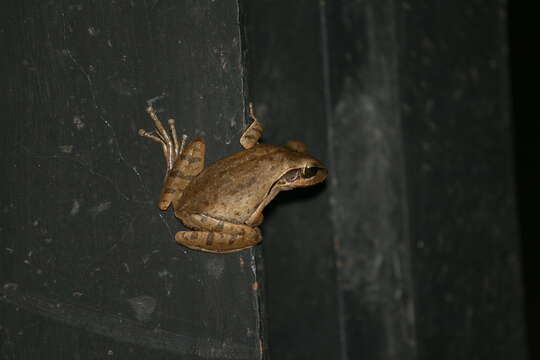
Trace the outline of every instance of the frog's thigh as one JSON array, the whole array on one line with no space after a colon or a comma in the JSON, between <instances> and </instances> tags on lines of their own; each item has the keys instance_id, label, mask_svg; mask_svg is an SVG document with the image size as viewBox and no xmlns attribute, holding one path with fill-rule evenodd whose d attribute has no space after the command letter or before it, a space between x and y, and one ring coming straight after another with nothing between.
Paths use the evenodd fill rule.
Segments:
<instances>
[{"instance_id":1,"label":"frog's thigh","mask_svg":"<svg viewBox=\"0 0 540 360\"><path fill-rule=\"evenodd\" d=\"M205 146L203 141L199 139L196 139L190 143L178 157L175 162L172 168L168 173L164 184L161 190L159 203L158 205L161 210L166 210L171 202L180 200L183 192L192 179L200 173L204 168Z\"/></svg>"},{"instance_id":2,"label":"frog's thigh","mask_svg":"<svg viewBox=\"0 0 540 360\"><path fill-rule=\"evenodd\" d=\"M176 241L183 245L192 249L218 253L239 251L253 246L257 244L261 241L261 235L259 229L245 225L232 223L215 219L205 215L194 214L187 219L182 220L188 226L205 231L181 231L176 234Z\"/></svg>"}]
</instances>

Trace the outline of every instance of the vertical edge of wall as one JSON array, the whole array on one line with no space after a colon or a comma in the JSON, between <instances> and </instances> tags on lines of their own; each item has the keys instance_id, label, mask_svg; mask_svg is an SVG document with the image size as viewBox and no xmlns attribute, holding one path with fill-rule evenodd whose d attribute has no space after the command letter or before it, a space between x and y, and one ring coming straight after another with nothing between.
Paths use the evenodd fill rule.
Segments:
<instances>
[{"instance_id":1,"label":"vertical edge of wall","mask_svg":"<svg viewBox=\"0 0 540 360\"><path fill-rule=\"evenodd\" d=\"M358 2L350 1L321 2L326 11L330 149L331 157L331 194L340 286L345 358L394 359L526 359L522 306L519 249L513 179L512 131L509 117L505 25L505 3L484 1L424 2L419 4L387 0Z\"/></svg>"},{"instance_id":2,"label":"vertical edge of wall","mask_svg":"<svg viewBox=\"0 0 540 360\"><path fill-rule=\"evenodd\" d=\"M265 220L262 225L267 293L265 299L267 303L269 356L276 359L339 359L339 329L336 298L337 288L330 216L328 183L312 187L281 192L265 211ZM248 45L248 78L251 98L258 116L265 126L263 142L284 145L288 140L297 139L306 143L309 153L328 165L327 129L324 108L324 86L323 77L320 12L318 3L310 0L297 0L256 1L244 0Z\"/></svg>"}]
</instances>

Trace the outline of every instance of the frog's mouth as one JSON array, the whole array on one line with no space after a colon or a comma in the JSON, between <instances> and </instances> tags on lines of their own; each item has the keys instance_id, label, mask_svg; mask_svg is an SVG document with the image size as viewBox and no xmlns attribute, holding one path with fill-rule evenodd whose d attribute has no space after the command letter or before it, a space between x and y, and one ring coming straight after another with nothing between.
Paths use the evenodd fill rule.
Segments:
<instances>
[{"instance_id":1,"label":"frog's mouth","mask_svg":"<svg viewBox=\"0 0 540 360\"><path fill-rule=\"evenodd\" d=\"M328 172L326 168L319 166L308 166L308 167L293 169L288 171L280 177L278 181L275 182L271 189L271 191L275 188L279 188L279 190L289 190L298 187L304 187L314 185L321 182L325 180L328 174Z\"/></svg>"}]
</instances>

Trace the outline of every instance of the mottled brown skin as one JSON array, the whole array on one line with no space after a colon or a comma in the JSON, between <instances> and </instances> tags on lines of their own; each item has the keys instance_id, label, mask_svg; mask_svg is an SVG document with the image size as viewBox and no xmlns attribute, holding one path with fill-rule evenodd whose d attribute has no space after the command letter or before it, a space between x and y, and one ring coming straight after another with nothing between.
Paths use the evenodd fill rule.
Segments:
<instances>
[{"instance_id":1,"label":"mottled brown skin","mask_svg":"<svg viewBox=\"0 0 540 360\"><path fill-rule=\"evenodd\" d=\"M271 188L281 176L291 169L304 166L304 164L317 164L320 169L324 167L318 161L304 154L293 151L283 146L264 144L259 144L234 154L217 161L201 172L199 176L195 177L186 188L179 204L175 208L175 214L181 219L192 213L203 213L216 218L242 224L248 222L251 216L269 193Z\"/></svg>"},{"instance_id":2,"label":"mottled brown skin","mask_svg":"<svg viewBox=\"0 0 540 360\"><path fill-rule=\"evenodd\" d=\"M139 134L162 144L165 158L167 162L167 175L161 193L159 207L165 211L172 202L175 214L186 226L197 231L181 231L176 234L176 241L194 250L220 253L233 252L254 246L261 241L261 233L257 227L263 220L262 210L280 191L317 184L325 180L327 173L325 166L318 160L307 154L305 145L299 141L291 141L285 146L280 146L257 143L262 134L262 126L255 117L250 106L250 116L254 121L241 137L240 142L246 149L221 159L204 169L204 142L198 138L184 148L178 144L173 121L169 120L172 136L168 135L151 107L147 109L155 124L157 136L140 129Z\"/></svg>"}]
</instances>

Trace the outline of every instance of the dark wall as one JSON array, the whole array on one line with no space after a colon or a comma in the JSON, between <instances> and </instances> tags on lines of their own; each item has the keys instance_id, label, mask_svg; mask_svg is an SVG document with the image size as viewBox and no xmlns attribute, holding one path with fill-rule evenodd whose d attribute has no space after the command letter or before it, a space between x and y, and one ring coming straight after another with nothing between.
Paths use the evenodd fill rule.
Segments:
<instances>
[{"instance_id":1,"label":"dark wall","mask_svg":"<svg viewBox=\"0 0 540 360\"><path fill-rule=\"evenodd\" d=\"M320 235L311 241L320 245L323 236L331 236L336 253L319 252L317 246L295 251L299 238L292 243L265 242L267 276L270 355L279 358L328 358L328 353L317 357L321 344L306 341L315 333L326 331L330 339L334 336L333 326L324 327L308 313L321 317L335 315L339 328L339 343L329 348L334 358L403 359L523 359L527 356L523 319L521 273L509 91L508 55L506 41L506 5L503 1L402 2L390 1L364 1L298 2L268 1L246 4L248 21L249 86L254 99L268 111L267 121L281 123L285 117L288 127L273 131L294 135L299 126L311 131L303 136L308 139L326 125L330 174L326 190L328 212L310 225ZM305 277L305 293L291 282L315 252L319 263L334 258L338 283L336 303L326 307L307 296L321 276L317 273ZM334 283L321 281L317 289L323 298L336 291ZM295 213L281 219L282 223L309 215ZM325 125L318 118L325 112ZM289 237L285 229L280 241ZM300 306L305 303L318 310Z\"/></svg>"},{"instance_id":2,"label":"dark wall","mask_svg":"<svg viewBox=\"0 0 540 360\"><path fill-rule=\"evenodd\" d=\"M148 1L40 2L27 0L0 4L1 73L2 77L0 155L3 176L0 196L0 355L7 359L179 358L260 359L265 351L273 359L525 359L526 353L523 314L506 29L506 5L503 1L401 2L392 0L332 1ZM170 212L162 213L156 207L164 166L158 145L136 135L138 128L152 128L144 109L151 98L163 120L174 117L181 132L206 139L208 163L240 149L237 139L245 125L246 101L254 101L257 114L265 125L264 142L281 144L291 139L303 139L311 153L329 166L330 176L325 185L280 194L265 213L263 246L235 254L215 255L190 251L175 244L173 236L182 227ZM531 139L530 127L516 122L521 214L531 202L527 189L531 149L522 139ZM525 242L525 280L532 284L534 242ZM533 239L532 216L522 216L524 238ZM524 119L523 98L514 98L515 118ZM528 300L534 316L534 289L530 288ZM513 79L527 79L516 70Z\"/></svg>"},{"instance_id":3,"label":"dark wall","mask_svg":"<svg viewBox=\"0 0 540 360\"><path fill-rule=\"evenodd\" d=\"M441 6L427 2L413 5L403 11L400 71L405 79L402 92L404 133L406 143L411 225L417 318L417 332L420 358L501 358L526 358L522 317L520 250L515 192L511 118L509 96L508 53L506 42L506 9L503 1L479 2L454 2Z\"/></svg>"},{"instance_id":4,"label":"dark wall","mask_svg":"<svg viewBox=\"0 0 540 360\"><path fill-rule=\"evenodd\" d=\"M335 262L330 201L328 183L311 188L301 189L279 194L267 210L263 230L265 237L263 245L265 264L269 357L279 359L334 359L339 357L339 324ZM246 1L243 8L246 21L248 84L252 101L265 126L264 142L284 144L289 140L300 139L306 143L309 153L331 166L328 151L328 126L325 113L325 102L320 14L318 7L311 1L276 1L258 2Z\"/></svg>"},{"instance_id":5,"label":"dark wall","mask_svg":"<svg viewBox=\"0 0 540 360\"><path fill-rule=\"evenodd\" d=\"M203 358L248 359L261 358L261 327L255 263L256 249L223 256L191 251L174 243L174 232L183 228L170 212L160 213L156 204L165 171L160 146L137 135L138 128L152 129L152 122L145 112L147 100L161 96L154 104L163 120L175 118L180 132L206 139L208 163L240 149L238 138L244 126L245 98L238 3L234 0L214 1L93 1L89 2L49 1L2 2L0 8L2 129L0 147L2 169L0 239L0 357L4 359L94 359L98 358L143 359Z\"/></svg>"}]
</instances>

